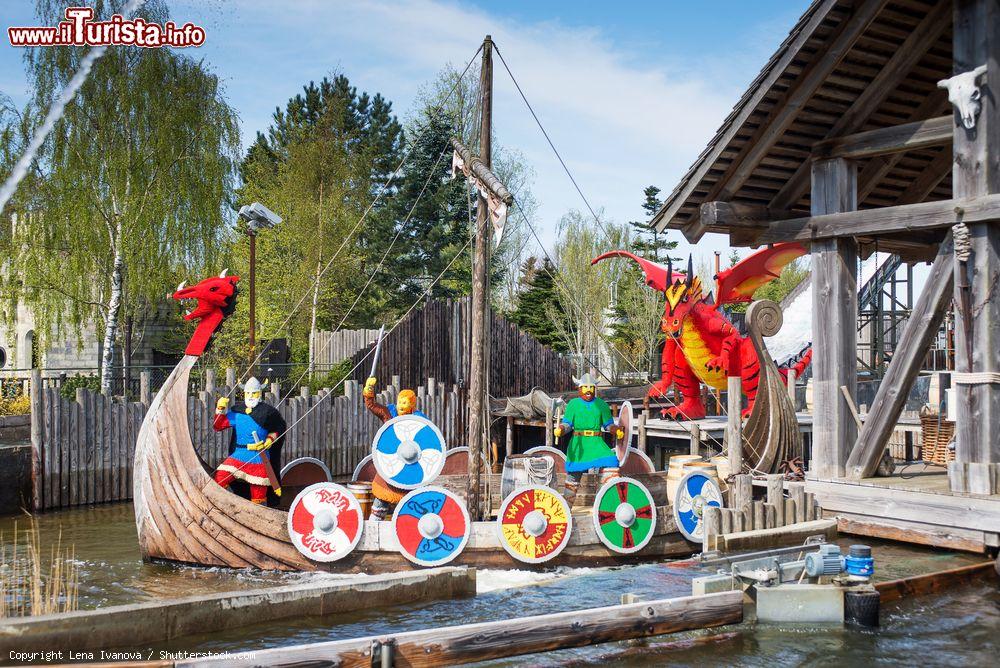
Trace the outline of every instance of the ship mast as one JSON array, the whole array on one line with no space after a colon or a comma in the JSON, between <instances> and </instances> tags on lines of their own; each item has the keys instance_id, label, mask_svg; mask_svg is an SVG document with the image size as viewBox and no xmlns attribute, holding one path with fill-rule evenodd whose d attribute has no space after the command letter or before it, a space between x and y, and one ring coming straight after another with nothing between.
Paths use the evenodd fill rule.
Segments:
<instances>
[{"instance_id":1,"label":"ship mast","mask_svg":"<svg viewBox=\"0 0 1000 668\"><path fill-rule=\"evenodd\" d=\"M467 438L469 448L467 489L466 494L467 507L473 520L485 519L486 504L482 498L482 478L485 456L489 448L488 377L490 356L488 336L489 327L488 282L491 241L491 230L486 195L481 189L478 195L473 264L471 307L471 343L469 397L469 416ZM481 105L481 117L479 157L488 169L492 167L491 154L492 82L492 39L488 34L483 41L480 85Z\"/></svg>"}]
</instances>

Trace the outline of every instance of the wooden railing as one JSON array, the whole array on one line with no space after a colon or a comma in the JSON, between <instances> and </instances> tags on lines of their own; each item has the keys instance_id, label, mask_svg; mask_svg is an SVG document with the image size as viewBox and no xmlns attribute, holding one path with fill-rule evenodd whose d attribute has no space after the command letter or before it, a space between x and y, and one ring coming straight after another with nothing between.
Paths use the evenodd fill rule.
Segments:
<instances>
[{"instance_id":1,"label":"wooden railing","mask_svg":"<svg viewBox=\"0 0 1000 668\"><path fill-rule=\"evenodd\" d=\"M129 402L85 389L77 389L75 400L66 400L55 387L45 387L40 379L32 384L32 449L33 503L35 511L128 500L132 498L132 466L137 434L151 399L148 378L142 383L143 395L139 402ZM381 422L364 408L357 381L347 381L343 395L331 396L329 389L312 396L304 386L298 394L280 398L275 392L276 384L264 399L278 407L289 428L282 454L283 464L306 455L323 461L337 479L350 476L358 462L370 453L372 440ZM188 396L188 421L193 444L211 470L227 455L230 437L228 432L214 432L212 422L218 397L230 394L229 386L209 387ZM442 431L450 448L465 444L466 416L464 393L457 388L448 389L431 379L418 389L419 407ZM376 397L381 404L393 403L399 390L397 378Z\"/></svg>"}]
</instances>

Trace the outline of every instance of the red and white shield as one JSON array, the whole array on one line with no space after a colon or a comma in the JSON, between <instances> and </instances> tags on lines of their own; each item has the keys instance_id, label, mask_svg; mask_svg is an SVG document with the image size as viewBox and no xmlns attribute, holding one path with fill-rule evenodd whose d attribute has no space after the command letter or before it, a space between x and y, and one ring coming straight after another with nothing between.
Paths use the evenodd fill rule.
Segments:
<instances>
[{"instance_id":1,"label":"red and white shield","mask_svg":"<svg viewBox=\"0 0 1000 668\"><path fill-rule=\"evenodd\" d=\"M291 541L298 551L311 560L321 562L330 562L338 560L350 554L359 541L364 527L364 520L361 507L355 496L341 485L325 482L312 485L303 490L294 500L288 512L288 530Z\"/></svg>"}]
</instances>

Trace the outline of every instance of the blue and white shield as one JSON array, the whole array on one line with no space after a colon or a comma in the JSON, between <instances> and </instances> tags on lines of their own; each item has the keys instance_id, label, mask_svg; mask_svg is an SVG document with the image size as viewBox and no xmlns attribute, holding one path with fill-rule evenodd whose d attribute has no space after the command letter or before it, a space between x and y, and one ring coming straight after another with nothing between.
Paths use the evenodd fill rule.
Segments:
<instances>
[{"instance_id":1,"label":"blue and white shield","mask_svg":"<svg viewBox=\"0 0 1000 668\"><path fill-rule=\"evenodd\" d=\"M403 489L413 489L430 483L439 475L445 463L446 443L441 431L426 418L413 415L402 415L385 422L375 435L372 447L373 462L380 476L394 486Z\"/></svg>"},{"instance_id":2,"label":"blue and white shield","mask_svg":"<svg viewBox=\"0 0 1000 668\"><path fill-rule=\"evenodd\" d=\"M705 507L710 506L723 507L723 498L719 486L713 479L701 472L695 471L686 475L681 481L677 489L673 502L673 512L678 529L687 540L695 542L701 542L703 538L703 512Z\"/></svg>"}]
</instances>

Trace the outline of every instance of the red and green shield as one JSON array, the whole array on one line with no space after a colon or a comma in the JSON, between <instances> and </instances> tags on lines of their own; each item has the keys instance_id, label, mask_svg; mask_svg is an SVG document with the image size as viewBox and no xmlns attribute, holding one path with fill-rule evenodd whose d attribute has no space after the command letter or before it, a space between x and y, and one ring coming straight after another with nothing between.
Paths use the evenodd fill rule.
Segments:
<instances>
[{"instance_id":1,"label":"red and green shield","mask_svg":"<svg viewBox=\"0 0 1000 668\"><path fill-rule=\"evenodd\" d=\"M655 503L651 494L643 484L631 478L619 477L610 480L597 492L593 509L593 518L598 537L604 545L616 552L624 554L637 552L647 544L654 534L656 515Z\"/></svg>"}]
</instances>

